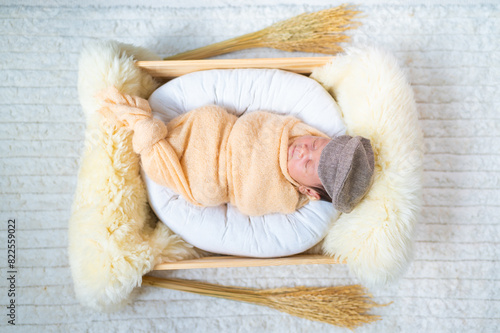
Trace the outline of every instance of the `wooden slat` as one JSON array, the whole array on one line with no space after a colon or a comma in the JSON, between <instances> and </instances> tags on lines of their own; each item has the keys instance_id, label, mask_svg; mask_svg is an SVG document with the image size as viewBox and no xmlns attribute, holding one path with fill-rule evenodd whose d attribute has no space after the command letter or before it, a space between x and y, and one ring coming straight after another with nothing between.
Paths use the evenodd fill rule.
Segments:
<instances>
[{"instance_id":1,"label":"wooden slat","mask_svg":"<svg viewBox=\"0 0 500 333\"><path fill-rule=\"evenodd\" d=\"M309 75L314 68L325 65L333 57L299 57L295 58L267 58L245 59L219 59L197 60L179 60L157 61L137 61L135 65L145 70L152 76L170 79L189 73L202 70L217 69L252 68L261 68L280 69L290 71L296 73Z\"/></svg>"},{"instance_id":2,"label":"wooden slat","mask_svg":"<svg viewBox=\"0 0 500 333\"><path fill-rule=\"evenodd\" d=\"M154 270L168 270L187 269L210 268L237 267L277 266L286 265L324 264L340 264L339 260L331 257L320 255L295 255L295 256L276 258L253 258L230 256L222 256L206 257L198 259L186 260L175 262L168 262L159 264L154 267ZM343 265L346 262L342 262Z\"/></svg>"}]
</instances>

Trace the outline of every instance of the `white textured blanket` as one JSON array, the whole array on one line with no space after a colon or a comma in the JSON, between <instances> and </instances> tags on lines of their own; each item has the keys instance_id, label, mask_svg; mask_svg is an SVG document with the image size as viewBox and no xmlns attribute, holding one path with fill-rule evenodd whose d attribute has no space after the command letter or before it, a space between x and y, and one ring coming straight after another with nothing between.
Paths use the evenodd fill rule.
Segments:
<instances>
[{"instance_id":1,"label":"white textured blanket","mask_svg":"<svg viewBox=\"0 0 500 333\"><path fill-rule=\"evenodd\" d=\"M207 1L192 0L154 1L118 0L103 1L5 0L0 7L2 56L0 61L1 131L1 211L6 239L8 218L16 218L16 326L9 325L4 307L0 328L1 332L204 332L346 332L331 326L293 317L263 307L155 288L140 288L135 302L112 314L97 312L81 305L75 296L67 254L68 217L75 192L77 175L86 126L76 88L78 61L82 46L95 39L111 39L142 46L165 56L247 33L300 13L332 6L332 0L261 0ZM354 45L373 43L391 51L407 73L416 97L419 120L425 139L423 210L416 229L415 259L398 284L370 290L378 302L394 301L393 305L378 309L384 320L356 330L360 332L497 332L500 322L498 313L500 283L499 254L500 230L500 137L498 90L499 83L500 8L497 0L466 1L462 0L369 0L355 2L363 12L362 26L350 32ZM267 288L299 285L326 286L356 283L346 266L300 266L193 270L157 274L248 287ZM304 55L265 49L255 49L229 54L220 58L289 57ZM10 301L5 279L1 287L4 306ZM4 273L8 270L5 250L1 264Z\"/></svg>"}]
</instances>

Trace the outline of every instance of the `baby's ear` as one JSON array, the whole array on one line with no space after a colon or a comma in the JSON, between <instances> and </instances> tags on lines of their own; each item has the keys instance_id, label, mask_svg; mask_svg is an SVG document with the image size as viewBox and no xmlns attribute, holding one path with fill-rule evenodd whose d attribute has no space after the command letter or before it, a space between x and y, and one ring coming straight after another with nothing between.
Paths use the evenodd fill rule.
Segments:
<instances>
[{"instance_id":1,"label":"baby's ear","mask_svg":"<svg viewBox=\"0 0 500 333\"><path fill-rule=\"evenodd\" d=\"M315 190L309 187L302 185L298 187L299 191L299 192L303 194L308 196L310 199L315 200L320 200L320 196L318 192Z\"/></svg>"}]
</instances>

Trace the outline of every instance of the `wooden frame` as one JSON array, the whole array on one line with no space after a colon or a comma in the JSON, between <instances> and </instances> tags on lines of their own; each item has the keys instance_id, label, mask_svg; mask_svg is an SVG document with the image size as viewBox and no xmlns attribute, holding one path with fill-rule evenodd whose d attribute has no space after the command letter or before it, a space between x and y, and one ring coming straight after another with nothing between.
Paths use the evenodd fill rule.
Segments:
<instances>
[{"instance_id":1,"label":"wooden frame","mask_svg":"<svg viewBox=\"0 0 500 333\"><path fill-rule=\"evenodd\" d=\"M154 269L159 270L195 269L204 268L244 267L271 266L292 265L315 264L340 264L341 262L334 258L322 255L304 254L299 254L291 256L276 258L252 258L232 256L215 256L205 257L198 259L185 260L176 262L167 262L156 265Z\"/></svg>"},{"instance_id":2,"label":"wooden frame","mask_svg":"<svg viewBox=\"0 0 500 333\"><path fill-rule=\"evenodd\" d=\"M257 68L280 69L306 75L310 75L313 69L324 65L330 61L333 57L300 57L296 58L270 58L248 59L225 59L191 60L153 61L137 61L135 65L144 70L154 77L167 80L196 71L214 69ZM169 270L206 268L239 267L271 266L286 265L319 264L345 264L345 261L341 262L334 258L322 255L314 255L300 254L292 256L280 258L250 258L230 256L216 256L190 260L186 260L175 262L167 262L156 265L153 270Z\"/></svg>"},{"instance_id":3,"label":"wooden frame","mask_svg":"<svg viewBox=\"0 0 500 333\"><path fill-rule=\"evenodd\" d=\"M298 58L270 58L248 59L221 59L199 60L181 60L159 61L137 61L135 65L144 70L154 77L170 79L196 71L214 69L256 68L280 69L290 71L296 73L309 75L314 68L325 65L333 57L302 57Z\"/></svg>"}]
</instances>

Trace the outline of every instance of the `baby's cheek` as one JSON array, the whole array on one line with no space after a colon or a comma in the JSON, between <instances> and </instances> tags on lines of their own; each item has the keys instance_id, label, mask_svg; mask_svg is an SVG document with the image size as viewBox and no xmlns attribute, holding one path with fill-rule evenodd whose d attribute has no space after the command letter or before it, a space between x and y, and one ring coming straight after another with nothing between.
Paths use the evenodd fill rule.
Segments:
<instances>
[{"instance_id":1,"label":"baby's cheek","mask_svg":"<svg viewBox=\"0 0 500 333\"><path fill-rule=\"evenodd\" d=\"M288 166L288 171L290 175L293 179L297 181L298 176L297 169L295 163L290 163Z\"/></svg>"}]
</instances>

